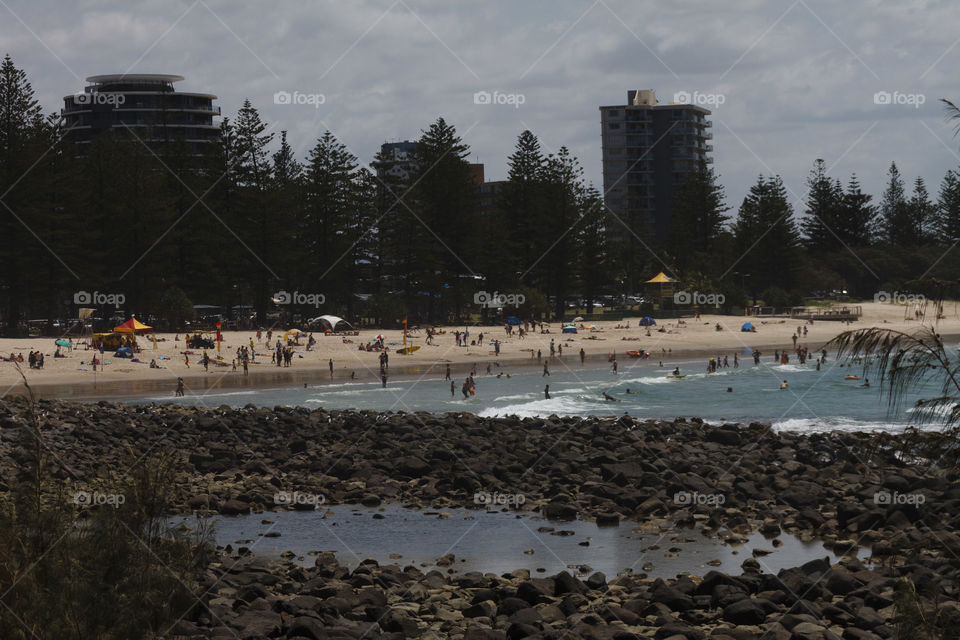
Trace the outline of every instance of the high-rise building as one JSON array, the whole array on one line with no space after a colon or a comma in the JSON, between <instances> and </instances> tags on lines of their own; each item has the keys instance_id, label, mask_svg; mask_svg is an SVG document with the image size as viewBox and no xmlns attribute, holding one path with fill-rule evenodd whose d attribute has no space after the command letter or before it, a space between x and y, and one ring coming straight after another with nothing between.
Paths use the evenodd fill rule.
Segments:
<instances>
[{"instance_id":1,"label":"high-rise building","mask_svg":"<svg viewBox=\"0 0 960 640\"><path fill-rule=\"evenodd\" d=\"M710 110L692 104L658 103L654 90L630 90L627 94L627 105L601 106L602 150L604 194L606 206L646 242L666 238L670 223L675 188L686 179L687 175L697 169L700 162L712 163L711 153ZM610 226L611 240L628 239L633 235L615 220Z\"/></svg>"},{"instance_id":2,"label":"high-rise building","mask_svg":"<svg viewBox=\"0 0 960 640\"><path fill-rule=\"evenodd\" d=\"M122 130L134 135L158 152L166 144L179 140L187 144L190 153L200 155L208 151L219 135L219 125L213 123L213 118L220 115L220 108L212 105L217 96L211 94L176 92L172 83L184 80L183 76L160 74L116 74L91 76L86 79L89 84L82 92L65 96L62 114L71 138L82 146L90 143L98 134L110 130Z\"/></svg>"}]
</instances>

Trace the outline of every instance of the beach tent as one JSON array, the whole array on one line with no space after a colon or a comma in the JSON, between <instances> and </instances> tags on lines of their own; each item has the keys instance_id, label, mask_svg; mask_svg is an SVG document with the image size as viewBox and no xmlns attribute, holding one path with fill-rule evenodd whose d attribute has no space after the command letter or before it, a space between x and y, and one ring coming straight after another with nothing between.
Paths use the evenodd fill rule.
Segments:
<instances>
[{"instance_id":1,"label":"beach tent","mask_svg":"<svg viewBox=\"0 0 960 640\"><path fill-rule=\"evenodd\" d=\"M114 332L123 333L142 333L150 331L153 331L153 328L138 321L135 317L131 317L131 319L113 329Z\"/></svg>"},{"instance_id":2,"label":"beach tent","mask_svg":"<svg viewBox=\"0 0 960 640\"><path fill-rule=\"evenodd\" d=\"M325 325L332 331L336 331L338 325L342 323L346 325L350 329L354 329L350 323L339 317L331 315L323 315L310 321L312 322L319 322Z\"/></svg>"},{"instance_id":3,"label":"beach tent","mask_svg":"<svg viewBox=\"0 0 960 640\"><path fill-rule=\"evenodd\" d=\"M117 349L114 356L118 358L126 358L130 359L134 358L132 350L128 347L122 347Z\"/></svg>"},{"instance_id":4,"label":"beach tent","mask_svg":"<svg viewBox=\"0 0 960 640\"><path fill-rule=\"evenodd\" d=\"M562 333L574 333L574 334L578 333L576 326L572 325L564 325L562 328Z\"/></svg>"},{"instance_id":5,"label":"beach tent","mask_svg":"<svg viewBox=\"0 0 960 640\"><path fill-rule=\"evenodd\" d=\"M506 324L515 326L519 326L521 323L519 319L515 316L510 316L506 318Z\"/></svg>"},{"instance_id":6,"label":"beach tent","mask_svg":"<svg viewBox=\"0 0 960 640\"><path fill-rule=\"evenodd\" d=\"M640 321L640 326L656 326L656 322L652 317L648 316L644 316Z\"/></svg>"},{"instance_id":7,"label":"beach tent","mask_svg":"<svg viewBox=\"0 0 960 640\"><path fill-rule=\"evenodd\" d=\"M753 326L751 322L746 322L742 325L741 330L741 332L752 332L753 330Z\"/></svg>"}]
</instances>

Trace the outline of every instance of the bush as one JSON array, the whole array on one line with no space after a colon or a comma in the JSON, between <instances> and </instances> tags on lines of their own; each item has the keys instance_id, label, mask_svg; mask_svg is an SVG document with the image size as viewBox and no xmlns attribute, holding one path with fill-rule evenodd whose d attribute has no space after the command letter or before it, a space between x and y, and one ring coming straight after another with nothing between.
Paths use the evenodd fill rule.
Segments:
<instances>
[{"instance_id":1,"label":"bush","mask_svg":"<svg viewBox=\"0 0 960 640\"><path fill-rule=\"evenodd\" d=\"M130 470L85 480L81 486L68 479L74 471L57 466L44 441L44 429L32 402L10 404L21 427L15 455L22 465L18 477L0 506L0 592L5 606L0 607L0 624L4 638L41 640L95 638L102 640L144 638L166 635L178 620L191 617L199 603L193 595L201 573L212 558L211 529L201 526L198 534L169 530L166 525L175 475L174 460L163 455L142 459L131 456Z\"/></svg>"}]
</instances>

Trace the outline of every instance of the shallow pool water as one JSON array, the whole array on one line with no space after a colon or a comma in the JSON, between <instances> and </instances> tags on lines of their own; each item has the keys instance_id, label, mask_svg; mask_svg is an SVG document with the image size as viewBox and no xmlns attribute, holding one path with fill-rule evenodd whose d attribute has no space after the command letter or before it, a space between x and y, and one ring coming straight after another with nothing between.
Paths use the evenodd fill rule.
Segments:
<instances>
[{"instance_id":1,"label":"shallow pool water","mask_svg":"<svg viewBox=\"0 0 960 640\"><path fill-rule=\"evenodd\" d=\"M367 557L383 563L411 564L432 569L439 558L451 552L457 558L452 566L457 572L474 571L503 573L522 568L549 576L565 569L583 575L600 570L610 577L628 571L666 578L685 573L701 575L712 569L739 574L741 564L757 548L771 552L756 558L764 570L770 572L829 556L832 562L838 557L818 542L806 542L787 534L778 535L781 547L757 533L749 536L745 544L732 546L692 529L640 530L637 522L623 521L619 526L601 527L589 521L548 521L531 512L488 512L479 510L415 511L396 506L370 508L344 504L310 512L286 511L216 518L217 543L221 545L246 546L257 556L276 556L291 550L305 565L314 563L310 551L334 551L340 563L353 567Z\"/></svg>"}]
</instances>

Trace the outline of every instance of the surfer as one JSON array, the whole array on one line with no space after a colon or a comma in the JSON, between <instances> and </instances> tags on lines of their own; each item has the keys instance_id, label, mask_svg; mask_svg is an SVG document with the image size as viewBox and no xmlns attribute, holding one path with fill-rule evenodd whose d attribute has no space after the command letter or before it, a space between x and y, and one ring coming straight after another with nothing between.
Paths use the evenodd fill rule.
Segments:
<instances>
[{"instance_id":1,"label":"surfer","mask_svg":"<svg viewBox=\"0 0 960 640\"><path fill-rule=\"evenodd\" d=\"M626 394L631 395L636 394L639 392L633 391L631 391L628 387L625 392Z\"/></svg>"},{"instance_id":2,"label":"surfer","mask_svg":"<svg viewBox=\"0 0 960 640\"><path fill-rule=\"evenodd\" d=\"M674 376L680 376L680 371L678 366L677 368L675 368L672 374Z\"/></svg>"},{"instance_id":3,"label":"surfer","mask_svg":"<svg viewBox=\"0 0 960 640\"><path fill-rule=\"evenodd\" d=\"M603 398L607 401L614 401L618 402L619 400L611 396L607 393L606 392L602 392Z\"/></svg>"}]
</instances>

